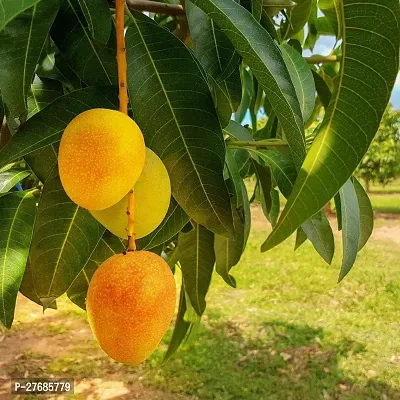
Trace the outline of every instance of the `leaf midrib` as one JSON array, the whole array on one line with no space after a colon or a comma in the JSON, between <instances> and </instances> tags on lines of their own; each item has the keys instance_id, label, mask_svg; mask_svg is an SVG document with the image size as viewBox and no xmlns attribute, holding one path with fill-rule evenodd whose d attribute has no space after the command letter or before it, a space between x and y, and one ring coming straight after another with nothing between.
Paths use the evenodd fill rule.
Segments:
<instances>
[{"instance_id":1,"label":"leaf midrib","mask_svg":"<svg viewBox=\"0 0 400 400\"><path fill-rule=\"evenodd\" d=\"M149 58L161 87L166 100L179 133L194 170L198 178L200 184L203 190L203 192L208 202L216 217L223 227L229 232L229 230L221 220L212 203L209 198L202 181L186 142L173 108L163 84L163 83L156 67L152 56L145 41L138 25L135 18L132 18L135 24L139 35Z\"/></svg>"}]
</instances>

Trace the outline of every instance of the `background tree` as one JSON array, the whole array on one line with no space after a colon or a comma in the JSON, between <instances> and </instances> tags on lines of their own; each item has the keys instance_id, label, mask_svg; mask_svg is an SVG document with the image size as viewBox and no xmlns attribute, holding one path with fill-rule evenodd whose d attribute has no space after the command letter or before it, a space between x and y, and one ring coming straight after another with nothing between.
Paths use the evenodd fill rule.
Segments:
<instances>
[{"instance_id":1,"label":"background tree","mask_svg":"<svg viewBox=\"0 0 400 400\"><path fill-rule=\"evenodd\" d=\"M331 263L334 253L334 235L322 208L334 197L340 208L338 226L342 228L343 250L340 280L348 273L372 231L372 209L364 190L352 176L377 131L398 73L400 34L400 8L398 0L319 0L275 1L194 0L172 4L160 2L128 0L125 18L128 70L129 112L143 132L146 144L164 163L170 177L173 196L166 217L156 230L137 241L137 248L150 250L166 257L172 269L181 268L183 278L176 325L166 357L173 353L198 324L206 306L205 300L213 272L218 273L231 287L237 285L230 269L237 264L246 246L251 221L249 199L244 182L250 176L255 177L263 210L274 229L260 249L267 252L296 232L296 248L309 239L326 263ZM56 307L57 298L65 293L79 306L84 308L88 283L99 264L112 255L123 251L127 244L108 232L89 212L73 203L64 192L58 175L57 156L60 138L66 126L77 115L91 108L118 108L116 51L113 3L105 0L25 0L0 2L0 66L1 116L7 127L2 131L0 158L0 319L7 328L12 325L17 291L44 307ZM312 50L319 37L326 34L334 36L336 40L330 55L303 57L303 49ZM253 130L241 125L246 112L250 113L252 127L257 127L257 115L262 108L269 119L264 127ZM279 192L288 199L284 210L280 213ZM12 136L2 137L9 130Z\"/></svg>"},{"instance_id":2,"label":"background tree","mask_svg":"<svg viewBox=\"0 0 400 400\"><path fill-rule=\"evenodd\" d=\"M400 122L400 111L393 109L391 104L389 104L384 114L378 131L367 152L361 161L356 171L356 175L364 181L368 193L371 182L386 185L395 179L400 173L400 134L399 130Z\"/></svg>"}]
</instances>

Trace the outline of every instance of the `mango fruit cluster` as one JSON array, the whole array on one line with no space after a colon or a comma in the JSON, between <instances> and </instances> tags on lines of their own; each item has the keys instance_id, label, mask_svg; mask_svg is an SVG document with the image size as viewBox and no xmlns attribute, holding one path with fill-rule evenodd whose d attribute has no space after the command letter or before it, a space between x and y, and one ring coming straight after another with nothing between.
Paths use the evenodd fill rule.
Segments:
<instances>
[{"instance_id":1,"label":"mango fruit cluster","mask_svg":"<svg viewBox=\"0 0 400 400\"><path fill-rule=\"evenodd\" d=\"M168 173L160 158L146 146L141 130L130 117L118 111L103 109L92 109L79 114L68 125L63 133L59 149L58 163L61 182L66 193L77 205L86 209L107 229L115 235L126 240L128 221L127 212L129 192L133 189L135 198L134 216L135 226L135 238L144 237L156 229L165 217L170 203L171 189ZM170 268L163 258L150 251L127 251L113 256L100 265L91 279L87 293L86 306L90 326L101 347L109 356L117 361L135 365L149 357L164 335L174 314L176 297L175 281Z\"/></svg>"}]
</instances>

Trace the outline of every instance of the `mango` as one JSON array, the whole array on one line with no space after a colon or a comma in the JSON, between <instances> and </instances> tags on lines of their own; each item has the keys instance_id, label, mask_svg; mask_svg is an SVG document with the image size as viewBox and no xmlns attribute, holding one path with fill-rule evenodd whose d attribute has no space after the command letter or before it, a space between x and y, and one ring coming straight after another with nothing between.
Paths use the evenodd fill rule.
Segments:
<instances>
[{"instance_id":1,"label":"mango","mask_svg":"<svg viewBox=\"0 0 400 400\"><path fill-rule=\"evenodd\" d=\"M84 112L75 117L67 126L62 136L59 151L58 162L60 179L67 194L76 204L84 208L95 210L105 209L119 202L127 193L140 176L145 162L145 148L143 136L137 124L125 114L118 111L105 109L93 109Z\"/></svg>"},{"instance_id":2,"label":"mango","mask_svg":"<svg viewBox=\"0 0 400 400\"><path fill-rule=\"evenodd\" d=\"M134 186L135 204L134 218L135 222L135 238L140 238L145 236L150 233L160 225L166 214L169 206L171 195L171 189L170 180L166 168L158 156L151 150L146 147L146 161L141 175ZM91 214L105 227L115 235L127 239L127 218L128 194L118 203L104 210L94 211L90 210Z\"/></svg>"},{"instance_id":3,"label":"mango","mask_svg":"<svg viewBox=\"0 0 400 400\"><path fill-rule=\"evenodd\" d=\"M86 306L89 323L94 335L102 349L114 360L131 365L136 365L148 358L158 345L165 333L172 319L175 310L176 288L174 277L168 265L159 255L146 251L136 251L115 255L105 261L95 272L90 282L87 294Z\"/></svg>"}]
</instances>

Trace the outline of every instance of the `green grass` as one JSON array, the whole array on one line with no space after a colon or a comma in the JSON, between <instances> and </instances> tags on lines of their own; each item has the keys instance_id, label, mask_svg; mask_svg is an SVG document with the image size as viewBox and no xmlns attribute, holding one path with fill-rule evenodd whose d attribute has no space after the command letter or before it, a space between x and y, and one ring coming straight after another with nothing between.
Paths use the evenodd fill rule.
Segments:
<instances>
[{"instance_id":1,"label":"green grass","mask_svg":"<svg viewBox=\"0 0 400 400\"><path fill-rule=\"evenodd\" d=\"M338 242L337 255L332 266L325 265L308 242L293 253L293 238L267 253L260 254L259 247L268 234L267 222L258 221L241 261L232 271L237 281L237 289L230 288L216 274L207 299L207 309L197 336L161 368L160 364L172 331L169 331L160 347L147 362L137 367L130 367L116 363L101 352L93 340L73 338L85 325L83 311L70 307L64 297L58 304L59 311L37 331L51 336L58 332L57 325L66 329L57 338L67 349L66 353L51 357L32 352L25 352L22 357L6 365L6 371L20 377L28 369L31 376L73 376L77 379L117 379L132 388L139 382L151 390L158 389L164 391L165 399L238 400L309 400L342 399L365 400L400 399L400 270L399 266L400 246L389 240L371 240L361 252L353 269L341 284L336 284L340 266L340 246ZM19 323L16 335L22 335L24 329L38 329L38 319L33 322ZM396 220L380 221L375 225L390 224L396 229ZM75 395L77 399L85 399L88 393ZM66 320L74 320L75 324L65 324Z\"/></svg>"},{"instance_id":2,"label":"green grass","mask_svg":"<svg viewBox=\"0 0 400 400\"><path fill-rule=\"evenodd\" d=\"M373 208L375 212L394 214L400 214L400 194L385 194L369 193L369 195Z\"/></svg>"},{"instance_id":3,"label":"green grass","mask_svg":"<svg viewBox=\"0 0 400 400\"><path fill-rule=\"evenodd\" d=\"M354 269L340 285L336 284L339 268L339 256L331 267L323 263L309 244L305 244L294 254L292 240L265 254L259 254L259 247L268 232L253 232L241 263L232 270L238 284L237 290L229 288L218 278L214 279L208 300L208 306L204 323L197 338L162 369L148 374L147 383L171 391L178 391L204 399L361 399L400 399L400 339L399 335L400 271L398 264L400 249L391 243L372 242L362 251ZM156 353L154 360L161 360L161 353Z\"/></svg>"}]
</instances>

